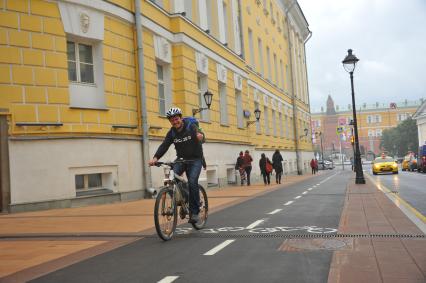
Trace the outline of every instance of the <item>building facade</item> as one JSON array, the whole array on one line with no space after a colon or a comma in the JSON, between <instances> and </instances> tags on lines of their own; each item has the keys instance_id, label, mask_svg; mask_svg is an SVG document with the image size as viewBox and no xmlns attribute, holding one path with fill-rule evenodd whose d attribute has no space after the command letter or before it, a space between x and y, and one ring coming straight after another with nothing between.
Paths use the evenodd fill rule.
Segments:
<instances>
[{"instance_id":1,"label":"building facade","mask_svg":"<svg viewBox=\"0 0 426 283\"><path fill-rule=\"evenodd\" d=\"M381 152L380 144L382 133L385 129L396 127L401 122L412 116L423 100L413 101L406 100L402 102L377 103L370 105L362 103L357 108L357 117L359 141L361 154L368 159L373 157ZM351 122L353 115L351 105L349 105L345 108L334 105L333 99L329 96L327 102L326 112L322 106L320 111L312 113L312 126L314 146L317 152L321 151L321 140L318 134L315 137L315 133L322 132L322 138L324 157L328 157L331 153L340 151L340 144L344 153L348 157L353 156L353 150L351 142L352 130ZM343 127L343 133L338 133L337 127Z\"/></svg>"},{"instance_id":2,"label":"building facade","mask_svg":"<svg viewBox=\"0 0 426 283\"><path fill-rule=\"evenodd\" d=\"M418 108L414 114L412 118L416 120L416 122L418 129L418 133L419 147L425 145L426 145L426 101L424 101Z\"/></svg>"},{"instance_id":3,"label":"building facade","mask_svg":"<svg viewBox=\"0 0 426 283\"><path fill-rule=\"evenodd\" d=\"M283 153L285 174L301 173L307 170L309 161L313 155L311 139L303 135L305 129L311 128L305 54L305 44L311 34L306 20L296 1L186 0L141 1L127 0L94 1L76 0L30 0L14 1L0 1L0 123L1 209L11 211L80 205L102 201L115 201L144 197L148 188L161 186L163 178L161 169L147 167L147 161L151 158L170 127L164 112L172 105L180 107L188 117L194 109L206 106L202 95L207 89L214 94L211 108L197 115L207 138L204 149L208 167L200 176L200 182L206 186L220 186L235 182L234 165L239 151L249 149L253 156L254 178L260 172L257 165L261 152L271 156L276 148ZM255 108L262 111L260 120L252 124ZM173 160L175 150L171 149L163 159Z\"/></svg>"}]
</instances>

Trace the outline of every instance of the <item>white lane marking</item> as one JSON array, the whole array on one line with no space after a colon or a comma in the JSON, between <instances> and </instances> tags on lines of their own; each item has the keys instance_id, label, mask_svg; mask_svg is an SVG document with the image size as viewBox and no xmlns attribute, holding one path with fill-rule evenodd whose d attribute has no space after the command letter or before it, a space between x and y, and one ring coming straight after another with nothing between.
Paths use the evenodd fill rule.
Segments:
<instances>
[{"instance_id":1,"label":"white lane marking","mask_svg":"<svg viewBox=\"0 0 426 283\"><path fill-rule=\"evenodd\" d=\"M166 277L159 281L157 282L160 283L170 283L177 279L178 278L180 277L178 276L166 276Z\"/></svg>"},{"instance_id":2,"label":"white lane marking","mask_svg":"<svg viewBox=\"0 0 426 283\"><path fill-rule=\"evenodd\" d=\"M264 219L260 219L262 220L258 220L246 227L246 229L251 229L257 226L263 222L264 222Z\"/></svg>"},{"instance_id":3,"label":"white lane marking","mask_svg":"<svg viewBox=\"0 0 426 283\"><path fill-rule=\"evenodd\" d=\"M288 201L288 202L283 205L289 205L293 203L293 201Z\"/></svg>"},{"instance_id":4,"label":"white lane marking","mask_svg":"<svg viewBox=\"0 0 426 283\"><path fill-rule=\"evenodd\" d=\"M305 191L302 193L303 195L307 194L307 191Z\"/></svg>"},{"instance_id":5,"label":"white lane marking","mask_svg":"<svg viewBox=\"0 0 426 283\"><path fill-rule=\"evenodd\" d=\"M300 196L298 196L293 199L298 199L302 197Z\"/></svg>"},{"instance_id":6,"label":"white lane marking","mask_svg":"<svg viewBox=\"0 0 426 283\"><path fill-rule=\"evenodd\" d=\"M277 213L283 210L281 209L275 209L275 210L269 213L266 213L272 215Z\"/></svg>"},{"instance_id":7,"label":"white lane marking","mask_svg":"<svg viewBox=\"0 0 426 283\"><path fill-rule=\"evenodd\" d=\"M318 186L321 184L318 184L320 183L316 184Z\"/></svg>"},{"instance_id":8,"label":"white lane marking","mask_svg":"<svg viewBox=\"0 0 426 283\"><path fill-rule=\"evenodd\" d=\"M312 188L316 188L316 185L313 185Z\"/></svg>"},{"instance_id":9,"label":"white lane marking","mask_svg":"<svg viewBox=\"0 0 426 283\"><path fill-rule=\"evenodd\" d=\"M314 188L309 188L308 191L310 191Z\"/></svg>"},{"instance_id":10,"label":"white lane marking","mask_svg":"<svg viewBox=\"0 0 426 283\"><path fill-rule=\"evenodd\" d=\"M213 255L215 254L230 244L236 240L233 239L231 240L227 240L217 246L205 253L203 254L206 255Z\"/></svg>"}]
</instances>

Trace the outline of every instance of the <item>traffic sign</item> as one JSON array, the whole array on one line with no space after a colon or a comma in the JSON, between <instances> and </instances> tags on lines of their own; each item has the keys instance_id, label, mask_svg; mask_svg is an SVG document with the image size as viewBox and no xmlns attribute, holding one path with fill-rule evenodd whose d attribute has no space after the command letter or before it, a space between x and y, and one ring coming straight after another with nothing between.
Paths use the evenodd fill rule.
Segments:
<instances>
[{"instance_id":1,"label":"traffic sign","mask_svg":"<svg viewBox=\"0 0 426 283\"><path fill-rule=\"evenodd\" d=\"M343 133L345 129L344 126L337 126L336 129L336 134L339 135Z\"/></svg>"}]
</instances>

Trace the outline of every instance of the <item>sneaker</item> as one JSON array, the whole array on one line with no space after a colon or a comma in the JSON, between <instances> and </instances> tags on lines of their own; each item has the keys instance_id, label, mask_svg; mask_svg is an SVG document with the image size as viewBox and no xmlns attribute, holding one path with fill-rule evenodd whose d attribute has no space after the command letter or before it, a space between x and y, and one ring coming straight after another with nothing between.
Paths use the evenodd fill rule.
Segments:
<instances>
[{"instance_id":1,"label":"sneaker","mask_svg":"<svg viewBox=\"0 0 426 283\"><path fill-rule=\"evenodd\" d=\"M188 222L189 223L197 223L199 221L199 217L198 214L195 214L191 215L191 216Z\"/></svg>"}]
</instances>

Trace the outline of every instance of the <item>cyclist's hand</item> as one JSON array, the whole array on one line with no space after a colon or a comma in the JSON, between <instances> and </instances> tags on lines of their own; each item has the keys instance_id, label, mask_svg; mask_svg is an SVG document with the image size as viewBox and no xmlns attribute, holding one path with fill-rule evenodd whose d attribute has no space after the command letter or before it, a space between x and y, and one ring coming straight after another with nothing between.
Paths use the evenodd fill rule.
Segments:
<instances>
[{"instance_id":1,"label":"cyclist's hand","mask_svg":"<svg viewBox=\"0 0 426 283\"><path fill-rule=\"evenodd\" d=\"M198 132L197 135L197 139L200 141L202 141L204 137L204 135Z\"/></svg>"},{"instance_id":2,"label":"cyclist's hand","mask_svg":"<svg viewBox=\"0 0 426 283\"><path fill-rule=\"evenodd\" d=\"M153 159L149 161L149 166L154 166L158 160L155 156Z\"/></svg>"}]
</instances>

